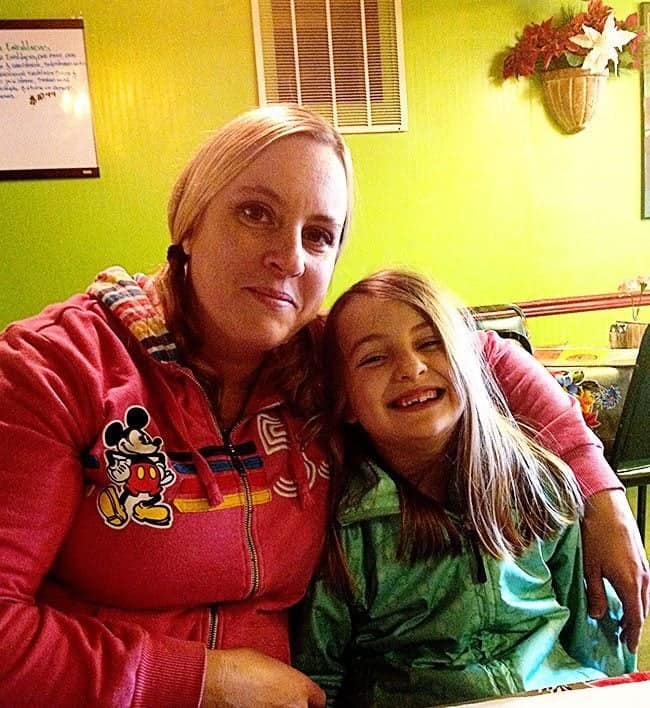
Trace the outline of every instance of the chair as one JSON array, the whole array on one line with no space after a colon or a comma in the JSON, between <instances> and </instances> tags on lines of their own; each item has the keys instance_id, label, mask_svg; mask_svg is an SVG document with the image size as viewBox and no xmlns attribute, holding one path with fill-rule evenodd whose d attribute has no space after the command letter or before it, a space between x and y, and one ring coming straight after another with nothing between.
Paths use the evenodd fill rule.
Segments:
<instances>
[{"instance_id":1,"label":"chair","mask_svg":"<svg viewBox=\"0 0 650 708\"><path fill-rule=\"evenodd\" d=\"M642 338L636 363L633 370L628 391L624 401L620 420L615 437L612 452L609 460L614 470L625 487L637 487L637 523L642 539L645 542L646 500L647 486L650 482L650 326Z\"/></svg>"},{"instance_id":2,"label":"chair","mask_svg":"<svg viewBox=\"0 0 650 708\"><path fill-rule=\"evenodd\" d=\"M471 308L471 313L474 318L477 328L483 330L494 330L502 337L515 340L531 354L532 348L526 324L526 318L524 312L516 304L500 304L498 305L480 306Z\"/></svg>"}]
</instances>

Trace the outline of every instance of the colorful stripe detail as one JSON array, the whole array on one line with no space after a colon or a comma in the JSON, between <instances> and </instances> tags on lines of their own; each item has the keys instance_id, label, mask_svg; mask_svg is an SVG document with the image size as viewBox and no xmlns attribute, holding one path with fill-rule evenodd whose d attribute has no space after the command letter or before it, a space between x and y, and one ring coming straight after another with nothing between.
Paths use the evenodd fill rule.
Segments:
<instances>
[{"instance_id":1,"label":"colorful stripe detail","mask_svg":"<svg viewBox=\"0 0 650 708\"><path fill-rule=\"evenodd\" d=\"M242 492L224 495L222 502L215 506L210 506L209 502L205 499L190 499L178 498L174 499L173 504L180 512L188 513L195 512L213 511L236 507L244 506L246 502L246 495ZM270 489L253 492L251 496L252 505L260 505L270 502L272 497Z\"/></svg>"},{"instance_id":2,"label":"colorful stripe detail","mask_svg":"<svg viewBox=\"0 0 650 708\"><path fill-rule=\"evenodd\" d=\"M218 472L231 471L235 469L234 465L230 459L224 459L226 460L207 461L210 468L214 472ZM196 466L192 463L176 462L172 461L172 465L175 471L181 474L196 474ZM264 464L260 456L253 457L241 460L245 468L249 470L261 468Z\"/></svg>"},{"instance_id":3,"label":"colorful stripe detail","mask_svg":"<svg viewBox=\"0 0 650 708\"><path fill-rule=\"evenodd\" d=\"M136 275L134 280L122 267L116 266L104 271L98 275L92 285L88 288L87 293L97 299L115 315L129 330L153 358L159 361L178 361L178 354L176 346L167 328L163 317L151 297L152 281L142 275Z\"/></svg>"}]
</instances>

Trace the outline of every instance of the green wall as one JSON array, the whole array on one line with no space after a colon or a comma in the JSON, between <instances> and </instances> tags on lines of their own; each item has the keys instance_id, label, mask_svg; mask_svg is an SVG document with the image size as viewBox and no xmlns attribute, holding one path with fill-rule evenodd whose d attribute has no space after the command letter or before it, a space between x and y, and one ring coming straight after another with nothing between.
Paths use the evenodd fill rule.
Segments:
<instances>
[{"instance_id":1,"label":"green wall","mask_svg":"<svg viewBox=\"0 0 650 708\"><path fill-rule=\"evenodd\" d=\"M610 78L596 116L584 132L571 136L560 133L544 112L538 84L529 80L500 82L496 58L529 21L539 21L558 11L563 2L536 0L402 0L410 130L403 134L348 135L357 168L358 202L352 238L340 264L333 293L364 274L384 265L410 265L436 275L472 305L614 291L621 280L650 270L650 222L641 219L641 103L638 71ZM0 236L2 240L0 325L38 311L42 306L84 288L97 270L116 262L132 270L152 271L162 259L167 243L165 216L167 196L178 170L211 130L258 100L249 0L195 0L191 2L112 0L2 0L2 18L84 17L100 179L0 182ZM535 344L570 342L606 345L609 321L630 316L628 310L531 320ZM619 18L638 8L637 3L614 3Z\"/></svg>"}]
</instances>

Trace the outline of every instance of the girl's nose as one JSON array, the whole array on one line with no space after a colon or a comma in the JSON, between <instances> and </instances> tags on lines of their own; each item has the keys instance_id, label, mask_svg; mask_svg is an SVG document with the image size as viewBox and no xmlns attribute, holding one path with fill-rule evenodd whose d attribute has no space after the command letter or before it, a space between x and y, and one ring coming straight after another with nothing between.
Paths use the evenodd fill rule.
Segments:
<instances>
[{"instance_id":1,"label":"girl's nose","mask_svg":"<svg viewBox=\"0 0 650 708\"><path fill-rule=\"evenodd\" d=\"M276 271L284 277L299 277L305 272L305 256L303 247L301 230L297 228L288 228L275 235L274 240L265 257L265 265Z\"/></svg>"},{"instance_id":2,"label":"girl's nose","mask_svg":"<svg viewBox=\"0 0 650 708\"><path fill-rule=\"evenodd\" d=\"M427 371L427 366L425 362L415 351L409 351L403 353L398 359L397 373L399 380L415 380L422 374Z\"/></svg>"}]
</instances>

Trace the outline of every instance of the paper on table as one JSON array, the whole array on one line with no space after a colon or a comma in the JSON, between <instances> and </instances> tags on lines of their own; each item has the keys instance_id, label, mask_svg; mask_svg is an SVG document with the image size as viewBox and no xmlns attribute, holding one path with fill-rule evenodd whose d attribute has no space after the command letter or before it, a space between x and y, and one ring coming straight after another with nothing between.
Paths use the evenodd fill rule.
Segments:
<instances>
[{"instance_id":1,"label":"paper on table","mask_svg":"<svg viewBox=\"0 0 650 708\"><path fill-rule=\"evenodd\" d=\"M535 349L534 356L547 367L564 365L571 366L632 366L636 361L639 349L616 349L592 347L580 347L546 348L541 347Z\"/></svg>"},{"instance_id":2,"label":"paper on table","mask_svg":"<svg viewBox=\"0 0 650 708\"><path fill-rule=\"evenodd\" d=\"M512 696L484 701L459 704L454 706L465 705L475 708L501 708L505 707L514 708L545 708L549 706L571 706L577 708L591 708L602 705L612 705L613 700L627 708L647 708L650 703L650 682L627 683L608 686L522 696Z\"/></svg>"}]
</instances>

